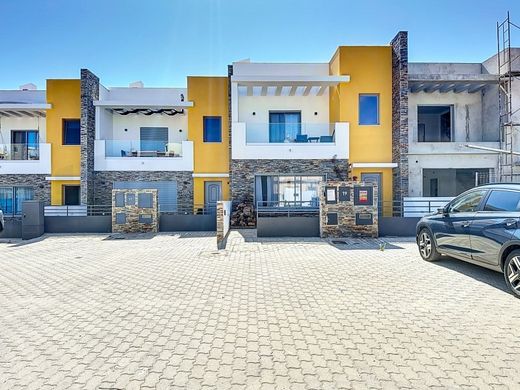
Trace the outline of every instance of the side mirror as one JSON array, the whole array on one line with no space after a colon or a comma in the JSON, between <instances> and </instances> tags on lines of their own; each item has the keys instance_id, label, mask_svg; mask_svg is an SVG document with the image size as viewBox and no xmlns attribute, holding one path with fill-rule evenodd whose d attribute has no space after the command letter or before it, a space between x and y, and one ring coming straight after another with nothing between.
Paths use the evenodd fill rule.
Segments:
<instances>
[{"instance_id":1,"label":"side mirror","mask_svg":"<svg viewBox=\"0 0 520 390\"><path fill-rule=\"evenodd\" d=\"M440 208L437 210L438 214L442 214L444 216L448 215L447 207L442 207L444 208Z\"/></svg>"}]
</instances>

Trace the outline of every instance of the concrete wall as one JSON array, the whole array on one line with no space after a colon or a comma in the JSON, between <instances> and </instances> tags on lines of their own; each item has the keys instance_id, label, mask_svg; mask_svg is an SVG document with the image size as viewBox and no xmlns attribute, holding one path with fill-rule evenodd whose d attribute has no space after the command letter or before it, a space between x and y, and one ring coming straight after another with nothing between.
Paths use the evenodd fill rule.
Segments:
<instances>
[{"instance_id":1,"label":"concrete wall","mask_svg":"<svg viewBox=\"0 0 520 390\"><path fill-rule=\"evenodd\" d=\"M0 152L2 149L3 145L9 145L11 142L11 130L38 130L39 134L39 139L41 143L46 143L46 119L38 116L32 117L13 117L15 116L8 117L2 116L0 126Z\"/></svg>"},{"instance_id":2,"label":"concrete wall","mask_svg":"<svg viewBox=\"0 0 520 390\"><path fill-rule=\"evenodd\" d=\"M182 231L216 231L216 215L212 214L204 215L193 215L171 214L161 213L159 219L159 231L163 232Z\"/></svg>"},{"instance_id":3,"label":"concrete wall","mask_svg":"<svg viewBox=\"0 0 520 390\"><path fill-rule=\"evenodd\" d=\"M45 232L48 233L111 233L111 215L108 216L99 216L57 217L45 217Z\"/></svg>"},{"instance_id":4,"label":"concrete wall","mask_svg":"<svg viewBox=\"0 0 520 390\"><path fill-rule=\"evenodd\" d=\"M402 217L384 217L379 219L379 236L415 237L416 233L416 226L420 219L421 218L410 217L412 218Z\"/></svg>"},{"instance_id":5,"label":"concrete wall","mask_svg":"<svg viewBox=\"0 0 520 390\"><path fill-rule=\"evenodd\" d=\"M467 142L498 141L498 120L494 127L483 127L483 99L481 93L466 93L468 92L456 93L451 92L445 93L436 92L428 93L421 92L417 93L410 93L409 98L409 133L410 153L413 153L414 147L414 143L418 141L418 106L423 105L453 105L453 116L452 141L459 142ZM468 106L469 114L469 140L466 136L466 106Z\"/></svg>"},{"instance_id":6,"label":"concrete wall","mask_svg":"<svg viewBox=\"0 0 520 390\"><path fill-rule=\"evenodd\" d=\"M259 217L257 223L257 237L319 237L320 232L319 221L319 216L311 216L303 217L294 216L292 217Z\"/></svg>"}]
</instances>

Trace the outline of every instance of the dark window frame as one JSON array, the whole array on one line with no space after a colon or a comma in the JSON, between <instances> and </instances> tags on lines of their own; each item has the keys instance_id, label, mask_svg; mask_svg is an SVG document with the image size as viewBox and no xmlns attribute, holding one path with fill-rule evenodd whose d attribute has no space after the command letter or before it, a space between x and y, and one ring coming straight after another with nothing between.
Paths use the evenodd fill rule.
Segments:
<instances>
[{"instance_id":1,"label":"dark window frame","mask_svg":"<svg viewBox=\"0 0 520 390\"><path fill-rule=\"evenodd\" d=\"M222 116L203 116L202 121L203 119L203 142L206 143L222 143L223 136L222 127ZM209 140L207 139L211 137L207 137L207 131L210 130L206 128L206 124L208 119L213 120L218 119L219 121L219 125L220 125L218 141L216 140Z\"/></svg>"},{"instance_id":2,"label":"dark window frame","mask_svg":"<svg viewBox=\"0 0 520 390\"><path fill-rule=\"evenodd\" d=\"M77 146L81 145L81 120L78 118L63 118L62 121L62 145L65 146ZM67 130L66 124L73 121L77 121L79 124L78 132L79 131L78 137L79 135L78 143L71 143L67 142L66 132Z\"/></svg>"},{"instance_id":3,"label":"dark window frame","mask_svg":"<svg viewBox=\"0 0 520 390\"><path fill-rule=\"evenodd\" d=\"M380 102L380 94L378 93L359 93L358 98L358 125L361 126L380 126L381 124ZM361 108L362 110L361 102L361 98L363 97L367 97L369 96L376 97L377 99L377 112L376 110L377 118L376 123L361 123Z\"/></svg>"}]
</instances>

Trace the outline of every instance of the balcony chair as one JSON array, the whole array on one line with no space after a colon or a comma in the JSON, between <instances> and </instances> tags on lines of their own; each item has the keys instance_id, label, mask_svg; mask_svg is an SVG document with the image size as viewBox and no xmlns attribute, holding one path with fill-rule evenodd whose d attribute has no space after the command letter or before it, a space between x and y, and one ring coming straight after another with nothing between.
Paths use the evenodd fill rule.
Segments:
<instances>
[{"instance_id":1,"label":"balcony chair","mask_svg":"<svg viewBox=\"0 0 520 390\"><path fill-rule=\"evenodd\" d=\"M165 149L165 155L168 157L180 157L182 152L182 145L179 143L167 143Z\"/></svg>"},{"instance_id":2,"label":"balcony chair","mask_svg":"<svg viewBox=\"0 0 520 390\"><path fill-rule=\"evenodd\" d=\"M297 134L296 137L295 142L298 143L307 143L308 141L308 135L306 134Z\"/></svg>"},{"instance_id":3,"label":"balcony chair","mask_svg":"<svg viewBox=\"0 0 520 390\"><path fill-rule=\"evenodd\" d=\"M332 135L329 135L325 136L320 136L320 143L330 143L335 141L333 141L333 137Z\"/></svg>"}]
</instances>

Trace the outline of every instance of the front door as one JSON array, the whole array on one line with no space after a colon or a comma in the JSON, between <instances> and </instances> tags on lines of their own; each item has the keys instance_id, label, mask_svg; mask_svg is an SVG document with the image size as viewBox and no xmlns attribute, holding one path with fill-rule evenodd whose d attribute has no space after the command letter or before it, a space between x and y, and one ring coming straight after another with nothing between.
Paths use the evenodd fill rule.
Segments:
<instances>
[{"instance_id":1,"label":"front door","mask_svg":"<svg viewBox=\"0 0 520 390\"><path fill-rule=\"evenodd\" d=\"M39 143L38 131L34 130L13 130L11 133L11 155L13 160L21 160L38 159L38 149Z\"/></svg>"},{"instance_id":2,"label":"front door","mask_svg":"<svg viewBox=\"0 0 520 390\"><path fill-rule=\"evenodd\" d=\"M221 200L221 181L205 181L205 209L209 210L209 212L214 213L216 210L216 203Z\"/></svg>"},{"instance_id":3,"label":"front door","mask_svg":"<svg viewBox=\"0 0 520 390\"><path fill-rule=\"evenodd\" d=\"M381 215L383 210L383 196L382 177L382 173L361 173L361 180L364 182L372 182L377 184L378 190L378 215Z\"/></svg>"},{"instance_id":4,"label":"front door","mask_svg":"<svg viewBox=\"0 0 520 390\"><path fill-rule=\"evenodd\" d=\"M76 185L67 185L63 186L63 205L80 205L80 186Z\"/></svg>"}]
</instances>

